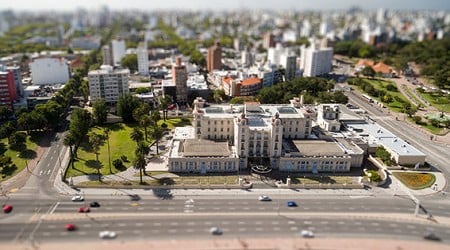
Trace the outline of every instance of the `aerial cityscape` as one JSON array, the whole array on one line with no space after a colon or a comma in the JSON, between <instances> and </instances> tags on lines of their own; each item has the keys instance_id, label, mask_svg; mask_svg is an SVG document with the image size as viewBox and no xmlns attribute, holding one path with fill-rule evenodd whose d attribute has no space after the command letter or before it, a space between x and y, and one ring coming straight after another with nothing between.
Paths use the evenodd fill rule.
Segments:
<instances>
[{"instance_id":1,"label":"aerial cityscape","mask_svg":"<svg viewBox=\"0 0 450 250\"><path fill-rule=\"evenodd\" d=\"M133 249L450 249L450 63L450 6L442 1L328 1L175 1L80 1L76 2L20 0L1 4L0 11L0 202L0 249L117 249L125 247Z\"/></svg>"}]
</instances>

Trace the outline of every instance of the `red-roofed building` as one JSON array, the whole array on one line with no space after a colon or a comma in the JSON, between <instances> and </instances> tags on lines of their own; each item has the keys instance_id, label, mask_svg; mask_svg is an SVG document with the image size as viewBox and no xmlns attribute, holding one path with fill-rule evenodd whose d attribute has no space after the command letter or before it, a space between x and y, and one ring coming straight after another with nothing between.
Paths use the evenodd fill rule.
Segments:
<instances>
[{"instance_id":1,"label":"red-roofed building","mask_svg":"<svg viewBox=\"0 0 450 250\"><path fill-rule=\"evenodd\" d=\"M242 80L237 79L233 79L232 77L227 76L222 79L222 87L226 95L234 97L235 96L252 96L256 94L260 90L262 85L262 81L261 79L256 77L252 77Z\"/></svg>"},{"instance_id":2,"label":"red-roofed building","mask_svg":"<svg viewBox=\"0 0 450 250\"><path fill-rule=\"evenodd\" d=\"M392 67L381 62L378 63L372 67L376 73L378 73L382 75L382 77L386 77L391 78L395 76L396 74Z\"/></svg>"}]
</instances>

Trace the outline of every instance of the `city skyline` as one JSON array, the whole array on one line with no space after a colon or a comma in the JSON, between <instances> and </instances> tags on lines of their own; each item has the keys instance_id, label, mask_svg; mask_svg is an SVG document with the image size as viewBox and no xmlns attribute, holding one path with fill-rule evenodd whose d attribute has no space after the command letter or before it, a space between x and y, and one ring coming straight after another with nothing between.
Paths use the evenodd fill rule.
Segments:
<instances>
[{"instance_id":1,"label":"city skyline","mask_svg":"<svg viewBox=\"0 0 450 250\"><path fill-rule=\"evenodd\" d=\"M225 10L248 9L296 10L332 10L347 9L353 7L359 7L363 9L376 9L380 8L400 10L400 9L409 10L448 10L450 5L444 1L434 0L427 1L417 0L405 1L407 0L392 1L384 0L365 2L363 3L357 0L347 0L338 2L331 0L303 1L293 0L279 0L275 5L273 1L265 0L230 1L206 0L184 1L177 0L157 1L134 0L130 2L127 1L111 0L72 1L66 2L55 0L47 0L39 1L39 4L31 0L19 0L12 2L2 1L2 10L11 9L21 11L25 10L30 11L34 10L39 11L53 10L56 11L70 11L78 8L97 9L103 6L107 6L112 10L136 9L145 10L177 9L194 10Z\"/></svg>"}]
</instances>

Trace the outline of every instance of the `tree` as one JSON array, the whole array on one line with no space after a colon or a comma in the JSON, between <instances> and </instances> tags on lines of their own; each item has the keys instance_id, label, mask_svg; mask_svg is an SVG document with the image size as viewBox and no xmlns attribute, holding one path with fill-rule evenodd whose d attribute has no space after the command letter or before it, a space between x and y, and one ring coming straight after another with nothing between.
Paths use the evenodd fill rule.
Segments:
<instances>
[{"instance_id":1,"label":"tree","mask_svg":"<svg viewBox=\"0 0 450 250\"><path fill-rule=\"evenodd\" d=\"M77 151L79 146L84 139L88 133L89 129L91 125L91 121L92 119L90 113L86 110L78 108L75 108L72 113L69 128L70 133L71 133L74 138L75 142L74 147L74 154L75 158L77 155Z\"/></svg>"},{"instance_id":2,"label":"tree","mask_svg":"<svg viewBox=\"0 0 450 250\"><path fill-rule=\"evenodd\" d=\"M140 103L138 107L133 110L133 117L135 121L140 121L142 116L146 115L148 116L150 112L150 106L146 103Z\"/></svg>"},{"instance_id":3,"label":"tree","mask_svg":"<svg viewBox=\"0 0 450 250\"><path fill-rule=\"evenodd\" d=\"M98 99L100 100L96 100L93 104L93 118L94 120L97 125L103 125L107 120L108 111L107 108L106 103L104 99Z\"/></svg>"},{"instance_id":4,"label":"tree","mask_svg":"<svg viewBox=\"0 0 450 250\"><path fill-rule=\"evenodd\" d=\"M136 159L133 165L134 165L134 168L139 170L140 176L140 183L142 183L142 175L145 170L146 163L146 159L145 157L150 151L149 146L144 142L140 141L138 144L136 149L135 152Z\"/></svg>"},{"instance_id":5,"label":"tree","mask_svg":"<svg viewBox=\"0 0 450 250\"><path fill-rule=\"evenodd\" d=\"M378 146L376 150L376 156L382 160L384 164L389 165L390 165L392 160L391 159L391 154L382 146Z\"/></svg>"},{"instance_id":6,"label":"tree","mask_svg":"<svg viewBox=\"0 0 450 250\"><path fill-rule=\"evenodd\" d=\"M133 111L138 107L140 103L137 97L131 95L131 94L128 93L120 96L119 97L117 105L117 112L120 117L122 117L123 121L127 123L135 121L133 115Z\"/></svg>"},{"instance_id":7,"label":"tree","mask_svg":"<svg viewBox=\"0 0 450 250\"><path fill-rule=\"evenodd\" d=\"M74 158L75 160L74 146L76 143L76 141L74 137L70 131L66 134L66 135L63 141L63 143L65 146L69 146L70 153L70 157L72 168L74 168Z\"/></svg>"},{"instance_id":8,"label":"tree","mask_svg":"<svg viewBox=\"0 0 450 250\"><path fill-rule=\"evenodd\" d=\"M95 133L91 133L89 136L89 143L92 150L96 156L96 161L99 162L98 158L100 147L102 144L102 137L99 135ZM101 164L99 164L99 165L97 168L98 179L100 182L101 178L101 174L100 170L101 168Z\"/></svg>"},{"instance_id":9,"label":"tree","mask_svg":"<svg viewBox=\"0 0 450 250\"><path fill-rule=\"evenodd\" d=\"M413 116L413 119L416 124L420 124L422 121L422 117L417 115Z\"/></svg>"},{"instance_id":10,"label":"tree","mask_svg":"<svg viewBox=\"0 0 450 250\"><path fill-rule=\"evenodd\" d=\"M130 138L138 144L143 140L144 136L142 132L138 127L134 127L131 133L130 134Z\"/></svg>"},{"instance_id":11,"label":"tree","mask_svg":"<svg viewBox=\"0 0 450 250\"><path fill-rule=\"evenodd\" d=\"M132 72L136 71L137 69L137 55L135 54L129 54L127 55L126 55L122 58L121 63L122 66L127 68Z\"/></svg>"},{"instance_id":12,"label":"tree","mask_svg":"<svg viewBox=\"0 0 450 250\"><path fill-rule=\"evenodd\" d=\"M382 101L389 104L390 103L394 100L393 99L392 95L388 94L386 94L382 97Z\"/></svg>"},{"instance_id":13,"label":"tree","mask_svg":"<svg viewBox=\"0 0 450 250\"><path fill-rule=\"evenodd\" d=\"M160 127L156 125L155 127L154 125L152 132L152 136L155 141L156 144L157 154L159 154L159 144L158 146L159 141L161 138L163 134L163 129Z\"/></svg>"},{"instance_id":14,"label":"tree","mask_svg":"<svg viewBox=\"0 0 450 250\"><path fill-rule=\"evenodd\" d=\"M8 138L8 144L11 144L10 140L9 142L10 137L13 133L17 131L17 129L13 122L12 121L8 121L0 126L0 138Z\"/></svg>"},{"instance_id":15,"label":"tree","mask_svg":"<svg viewBox=\"0 0 450 250\"><path fill-rule=\"evenodd\" d=\"M160 119L161 121L161 116L159 111L157 110L152 110L151 115L150 113L151 117L150 117L153 124L153 126L157 126L159 121Z\"/></svg>"},{"instance_id":16,"label":"tree","mask_svg":"<svg viewBox=\"0 0 450 250\"><path fill-rule=\"evenodd\" d=\"M17 132L13 132L9 137L9 140L10 148L21 151L25 149L26 147L25 143L27 137L25 133L16 131Z\"/></svg>"},{"instance_id":17,"label":"tree","mask_svg":"<svg viewBox=\"0 0 450 250\"><path fill-rule=\"evenodd\" d=\"M110 149L110 140L109 142L110 129L108 128L104 128L104 133L107 140L108 157L108 162L110 173L112 173L111 166Z\"/></svg>"},{"instance_id":18,"label":"tree","mask_svg":"<svg viewBox=\"0 0 450 250\"><path fill-rule=\"evenodd\" d=\"M152 121L149 115L145 115L141 117L139 121L139 126L143 128L144 130L144 134L145 140L148 140L148 133L147 129L152 123Z\"/></svg>"},{"instance_id":19,"label":"tree","mask_svg":"<svg viewBox=\"0 0 450 250\"><path fill-rule=\"evenodd\" d=\"M139 170L140 174L140 181L141 185L143 183L142 176L142 170L145 169L146 164L147 164L146 160L145 155L139 154L140 155L136 155L136 157L133 163L133 166L134 168Z\"/></svg>"},{"instance_id":20,"label":"tree","mask_svg":"<svg viewBox=\"0 0 450 250\"><path fill-rule=\"evenodd\" d=\"M10 107L6 106L0 106L0 121L2 121L2 122L7 120L13 115L13 111Z\"/></svg>"},{"instance_id":21,"label":"tree","mask_svg":"<svg viewBox=\"0 0 450 250\"><path fill-rule=\"evenodd\" d=\"M361 71L361 75L362 74L367 77L374 77L376 72L374 71L372 67L368 66L367 66Z\"/></svg>"}]
</instances>

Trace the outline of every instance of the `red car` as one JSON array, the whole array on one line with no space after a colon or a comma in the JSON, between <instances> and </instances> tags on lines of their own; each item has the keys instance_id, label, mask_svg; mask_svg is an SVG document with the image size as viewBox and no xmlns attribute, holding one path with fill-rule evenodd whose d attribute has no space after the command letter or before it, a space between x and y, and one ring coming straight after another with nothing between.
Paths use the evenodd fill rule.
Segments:
<instances>
[{"instance_id":1,"label":"red car","mask_svg":"<svg viewBox=\"0 0 450 250\"><path fill-rule=\"evenodd\" d=\"M86 213L90 212L90 211L89 207L80 207L78 210L79 213Z\"/></svg>"},{"instance_id":2,"label":"red car","mask_svg":"<svg viewBox=\"0 0 450 250\"><path fill-rule=\"evenodd\" d=\"M6 204L3 206L3 209L4 213L10 213L11 212L13 208L12 205Z\"/></svg>"},{"instance_id":3,"label":"red car","mask_svg":"<svg viewBox=\"0 0 450 250\"><path fill-rule=\"evenodd\" d=\"M76 226L73 224L67 224L66 223L65 228L67 231L72 231L76 230Z\"/></svg>"}]
</instances>

